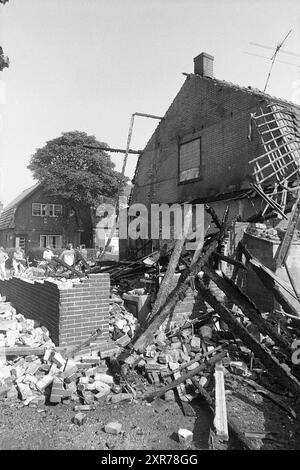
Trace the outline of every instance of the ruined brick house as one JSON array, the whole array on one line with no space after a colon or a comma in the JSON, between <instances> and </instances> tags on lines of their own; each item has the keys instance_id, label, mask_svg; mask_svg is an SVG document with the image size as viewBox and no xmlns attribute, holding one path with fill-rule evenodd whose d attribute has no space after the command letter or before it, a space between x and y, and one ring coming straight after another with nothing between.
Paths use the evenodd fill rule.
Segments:
<instances>
[{"instance_id":1,"label":"ruined brick house","mask_svg":"<svg viewBox=\"0 0 300 470\"><path fill-rule=\"evenodd\" d=\"M0 217L0 246L8 248L20 246L26 250L38 247L44 248L48 245L54 248L62 248L67 242L71 242L77 247L81 242L89 245L88 241L92 236L92 231L87 222L78 221L73 211L68 208L60 197L51 195L45 191L39 183L22 192L22 193L2 210Z\"/></svg>"},{"instance_id":2,"label":"ruined brick house","mask_svg":"<svg viewBox=\"0 0 300 470\"><path fill-rule=\"evenodd\" d=\"M194 59L194 73L186 74L185 81L139 158L133 182L134 186L130 203L142 203L149 207L153 203L210 203L220 217L228 204L231 218L238 216L239 221L247 221L259 216L270 216L277 207L284 218L284 211L289 200L288 187L292 189L299 175L299 160L300 108L296 105L273 97L250 87L243 87L215 78L213 72L213 56L202 53ZM122 245L122 257L133 254L139 247L140 253L146 254L155 248L155 241L130 240ZM211 217L205 215L205 227L209 222ZM279 191L281 184L287 188L283 191Z\"/></svg>"}]
</instances>

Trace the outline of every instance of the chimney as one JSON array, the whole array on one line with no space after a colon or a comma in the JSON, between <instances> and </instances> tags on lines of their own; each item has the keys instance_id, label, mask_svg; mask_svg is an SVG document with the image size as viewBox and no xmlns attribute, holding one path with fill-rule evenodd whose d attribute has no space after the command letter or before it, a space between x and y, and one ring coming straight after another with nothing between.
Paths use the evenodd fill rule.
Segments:
<instances>
[{"instance_id":1,"label":"chimney","mask_svg":"<svg viewBox=\"0 0 300 470\"><path fill-rule=\"evenodd\" d=\"M206 77L213 78L213 65L214 57L208 53L202 52L201 54L194 58L194 73L201 76Z\"/></svg>"}]
</instances>

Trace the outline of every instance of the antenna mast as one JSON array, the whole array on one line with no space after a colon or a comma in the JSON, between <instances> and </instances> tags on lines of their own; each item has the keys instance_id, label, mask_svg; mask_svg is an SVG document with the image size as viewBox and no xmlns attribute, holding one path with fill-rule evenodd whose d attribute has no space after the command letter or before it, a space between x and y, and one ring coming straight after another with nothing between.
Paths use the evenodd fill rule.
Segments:
<instances>
[{"instance_id":1,"label":"antenna mast","mask_svg":"<svg viewBox=\"0 0 300 470\"><path fill-rule=\"evenodd\" d=\"M292 31L293 30L290 30L280 44L278 44L274 53L270 60L271 60L271 64L267 78L263 92L265 92L271 75L272 70L277 54L284 43Z\"/></svg>"}]
</instances>

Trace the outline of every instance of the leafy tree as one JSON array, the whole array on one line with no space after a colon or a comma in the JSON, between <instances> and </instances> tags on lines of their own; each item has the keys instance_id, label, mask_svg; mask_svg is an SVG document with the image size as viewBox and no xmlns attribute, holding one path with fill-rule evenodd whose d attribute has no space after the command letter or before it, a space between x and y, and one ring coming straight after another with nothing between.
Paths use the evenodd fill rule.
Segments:
<instances>
[{"instance_id":1,"label":"leafy tree","mask_svg":"<svg viewBox=\"0 0 300 470\"><path fill-rule=\"evenodd\" d=\"M74 131L63 133L60 137L50 140L31 157L28 167L33 173L34 178L40 182L47 191L64 199L65 203L74 210L79 224L82 225L82 215L90 208L91 225L93 225L96 207L101 203L104 197L116 197L119 188L125 185L126 179L114 170L114 164L105 150L100 150L92 147L103 147L108 148L107 144L96 140L95 136L89 136L84 132Z\"/></svg>"}]
</instances>

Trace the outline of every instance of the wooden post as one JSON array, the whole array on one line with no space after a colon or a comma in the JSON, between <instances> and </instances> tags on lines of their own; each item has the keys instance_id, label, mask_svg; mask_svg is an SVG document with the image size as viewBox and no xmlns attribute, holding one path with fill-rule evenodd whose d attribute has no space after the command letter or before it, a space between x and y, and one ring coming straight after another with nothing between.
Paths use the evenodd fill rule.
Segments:
<instances>
[{"instance_id":1,"label":"wooden post","mask_svg":"<svg viewBox=\"0 0 300 470\"><path fill-rule=\"evenodd\" d=\"M215 410L214 425L217 435L221 437L224 441L229 439L228 431L227 415L226 404L225 390L224 377L224 367L220 364L215 364L215 371L214 375L215 379Z\"/></svg>"}]
</instances>

